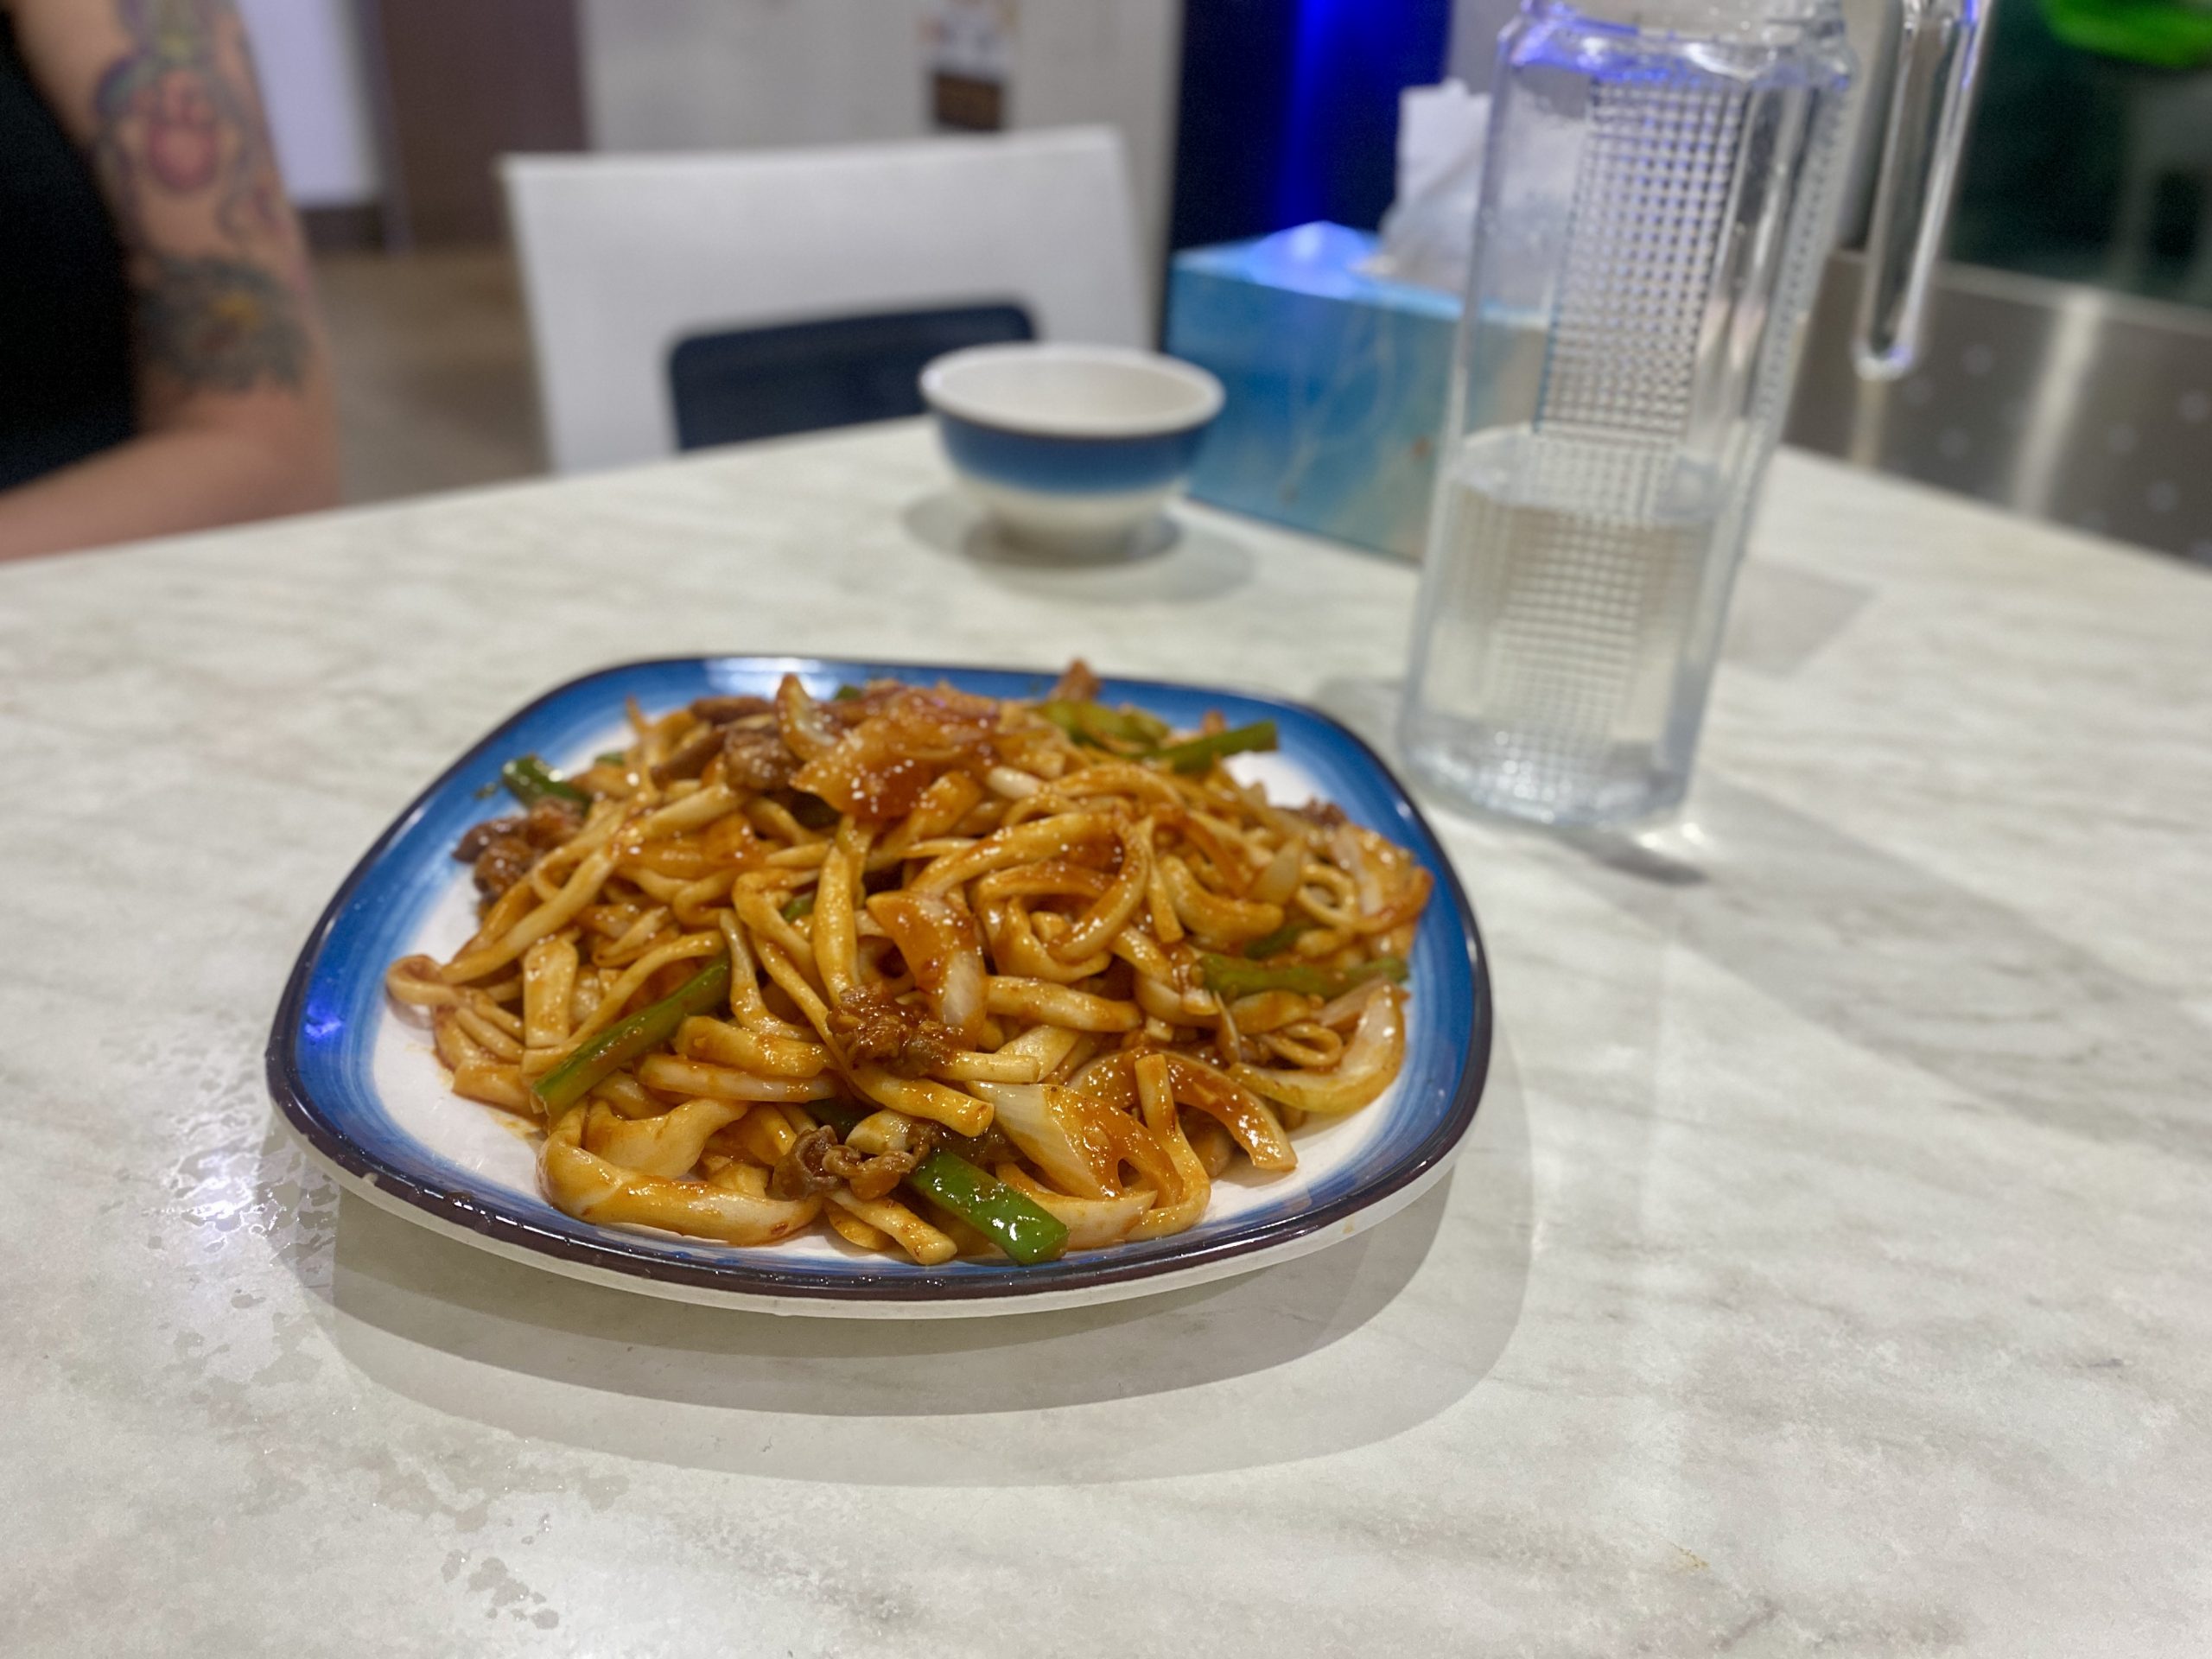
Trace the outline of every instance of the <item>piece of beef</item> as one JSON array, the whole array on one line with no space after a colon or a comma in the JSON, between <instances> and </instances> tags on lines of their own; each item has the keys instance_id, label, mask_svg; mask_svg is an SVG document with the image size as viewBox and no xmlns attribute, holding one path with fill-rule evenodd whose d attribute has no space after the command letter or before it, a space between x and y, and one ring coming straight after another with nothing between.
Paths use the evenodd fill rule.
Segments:
<instances>
[{"instance_id":1,"label":"piece of beef","mask_svg":"<svg viewBox=\"0 0 2212 1659\"><path fill-rule=\"evenodd\" d=\"M733 787L765 792L786 786L801 764L775 729L752 729L734 726L727 728L723 741L724 777Z\"/></svg>"},{"instance_id":2,"label":"piece of beef","mask_svg":"<svg viewBox=\"0 0 2212 1659\"><path fill-rule=\"evenodd\" d=\"M457 861L474 864L493 841L521 836L526 821L523 815L516 814L484 821L473 826L463 834L454 847L453 856Z\"/></svg>"},{"instance_id":3,"label":"piece of beef","mask_svg":"<svg viewBox=\"0 0 2212 1659\"><path fill-rule=\"evenodd\" d=\"M920 1077L946 1061L963 1046L958 1036L918 1006L903 1002L885 986L850 993L831 1016L831 1027L837 1032L849 1058L856 1062L881 1064L896 1075L906 1077Z\"/></svg>"},{"instance_id":4,"label":"piece of beef","mask_svg":"<svg viewBox=\"0 0 2212 1659\"><path fill-rule=\"evenodd\" d=\"M869 1203L885 1197L933 1150L932 1126L919 1125L906 1150L868 1156L842 1144L830 1127L820 1126L800 1135L772 1171L768 1187L772 1196L786 1202L828 1192L842 1183L858 1198Z\"/></svg>"},{"instance_id":5,"label":"piece of beef","mask_svg":"<svg viewBox=\"0 0 2212 1659\"><path fill-rule=\"evenodd\" d=\"M747 716L773 712L773 704L769 699L750 696L703 696L690 704L690 711L696 719L711 725L723 725Z\"/></svg>"},{"instance_id":6,"label":"piece of beef","mask_svg":"<svg viewBox=\"0 0 2212 1659\"><path fill-rule=\"evenodd\" d=\"M526 874L537 858L537 851L519 834L498 836L485 844L474 863L474 885L487 897L497 899Z\"/></svg>"},{"instance_id":7,"label":"piece of beef","mask_svg":"<svg viewBox=\"0 0 2212 1659\"><path fill-rule=\"evenodd\" d=\"M1082 658L1075 658L1053 688L1050 695L1053 701L1096 702L1102 688L1100 679Z\"/></svg>"},{"instance_id":8,"label":"piece of beef","mask_svg":"<svg viewBox=\"0 0 2212 1659\"><path fill-rule=\"evenodd\" d=\"M548 797L533 804L521 825L521 835L531 846L541 850L561 845L582 829L585 814L575 803L562 798Z\"/></svg>"},{"instance_id":9,"label":"piece of beef","mask_svg":"<svg viewBox=\"0 0 2212 1659\"><path fill-rule=\"evenodd\" d=\"M717 753L722 750L725 740L724 728L704 722L690 731L652 772L654 782L664 785L672 781L697 778Z\"/></svg>"},{"instance_id":10,"label":"piece of beef","mask_svg":"<svg viewBox=\"0 0 2212 1659\"><path fill-rule=\"evenodd\" d=\"M496 842L514 842L521 850L525 868L533 852L557 846L576 833L583 823L583 815L574 803L556 798L543 798L525 814L515 814L483 821L467 830L455 844L453 855L457 861L478 865ZM480 886L484 882L480 870Z\"/></svg>"},{"instance_id":11,"label":"piece of beef","mask_svg":"<svg viewBox=\"0 0 2212 1659\"><path fill-rule=\"evenodd\" d=\"M768 1183L771 1197L787 1202L827 1192L840 1185L843 1177L830 1171L827 1163L832 1152L843 1152L834 1129L823 1125L801 1134L774 1166Z\"/></svg>"}]
</instances>

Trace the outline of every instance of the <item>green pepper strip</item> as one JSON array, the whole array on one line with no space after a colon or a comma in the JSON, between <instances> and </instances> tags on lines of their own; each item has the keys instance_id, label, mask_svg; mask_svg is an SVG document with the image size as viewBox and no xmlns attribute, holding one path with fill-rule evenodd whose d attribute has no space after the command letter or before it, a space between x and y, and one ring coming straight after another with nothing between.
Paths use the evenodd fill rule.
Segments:
<instances>
[{"instance_id":1,"label":"green pepper strip","mask_svg":"<svg viewBox=\"0 0 2212 1659\"><path fill-rule=\"evenodd\" d=\"M1054 699L1039 705L1039 712L1076 741L1103 747L1116 742L1135 746L1141 753L1151 753L1166 738L1171 728L1155 717L1132 708L1113 709L1093 702Z\"/></svg>"},{"instance_id":2,"label":"green pepper strip","mask_svg":"<svg viewBox=\"0 0 2212 1659\"><path fill-rule=\"evenodd\" d=\"M1242 954L1249 960L1259 961L1278 954L1292 946L1300 937L1317 927L1319 924L1302 918L1292 920L1275 931L1248 943Z\"/></svg>"},{"instance_id":3,"label":"green pepper strip","mask_svg":"<svg viewBox=\"0 0 2212 1659\"><path fill-rule=\"evenodd\" d=\"M1223 757L1237 753L1274 750L1277 747L1277 731L1273 720L1263 720L1244 727L1203 735L1161 748L1154 758L1166 762L1175 772L1187 773L1204 772Z\"/></svg>"},{"instance_id":4,"label":"green pepper strip","mask_svg":"<svg viewBox=\"0 0 2212 1659\"><path fill-rule=\"evenodd\" d=\"M535 754L527 754L510 760L502 767L501 777L511 793L525 807L534 806L548 798L557 798L588 807L592 798L584 791L567 782L550 772Z\"/></svg>"},{"instance_id":5,"label":"green pepper strip","mask_svg":"<svg viewBox=\"0 0 2212 1659\"><path fill-rule=\"evenodd\" d=\"M780 913L786 921L797 922L810 914L816 906L817 891L810 888L798 893L781 908Z\"/></svg>"},{"instance_id":6,"label":"green pepper strip","mask_svg":"<svg viewBox=\"0 0 2212 1659\"><path fill-rule=\"evenodd\" d=\"M572 1104L620 1066L671 1040L686 1019L711 1012L726 1002L731 970L726 955L715 958L664 998L607 1028L537 1081L532 1090L551 1115Z\"/></svg>"},{"instance_id":7,"label":"green pepper strip","mask_svg":"<svg viewBox=\"0 0 2212 1659\"><path fill-rule=\"evenodd\" d=\"M1003 1183L955 1154L939 1148L925 1159L903 1183L993 1238L1017 1262L1028 1265L1056 1258L1065 1249L1068 1236L1066 1225L1016 1188Z\"/></svg>"},{"instance_id":8,"label":"green pepper strip","mask_svg":"<svg viewBox=\"0 0 2212 1659\"><path fill-rule=\"evenodd\" d=\"M1205 987L1226 1001L1277 989L1332 999L1358 984L1380 978L1402 982L1408 975L1407 963L1396 957L1381 957L1342 971L1306 964L1269 967L1208 952L1201 957Z\"/></svg>"},{"instance_id":9,"label":"green pepper strip","mask_svg":"<svg viewBox=\"0 0 2212 1659\"><path fill-rule=\"evenodd\" d=\"M1000 1181L973 1163L943 1147L931 1153L904 1179L903 1185L934 1202L993 1239L1017 1263L1030 1265L1056 1258L1066 1249L1067 1227L1021 1191ZM842 1102L808 1103L807 1111L846 1136L866 1114Z\"/></svg>"}]
</instances>

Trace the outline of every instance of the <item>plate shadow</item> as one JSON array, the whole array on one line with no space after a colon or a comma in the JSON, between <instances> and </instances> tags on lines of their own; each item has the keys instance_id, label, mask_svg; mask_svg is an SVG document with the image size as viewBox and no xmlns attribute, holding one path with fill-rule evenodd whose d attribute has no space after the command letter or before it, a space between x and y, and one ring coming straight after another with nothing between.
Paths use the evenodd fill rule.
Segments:
<instances>
[{"instance_id":1,"label":"plate shadow","mask_svg":"<svg viewBox=\"0 0 2212 1659\"><path fill-rule=\"evenodd\" d=\"M1452 1176L1404 1211L1363 1235L1295 1261L1216 1284L1094 1307L969 1320L851 1321L753 1313L678 1304L569 1280L453 1242L349 1196L339 1208L331 1299L336 1345L369 1378L435 1408L510 1431L652 1461L834 1482L961 1486L1107 1482L1287 1463L1389 1438L1448 1408L1489 1372L1518 1320L1529 1271L1531 1192L1527 1122L1503 1040L1494 1050L1489 1090Z\"/></svg>"}]
</instances>

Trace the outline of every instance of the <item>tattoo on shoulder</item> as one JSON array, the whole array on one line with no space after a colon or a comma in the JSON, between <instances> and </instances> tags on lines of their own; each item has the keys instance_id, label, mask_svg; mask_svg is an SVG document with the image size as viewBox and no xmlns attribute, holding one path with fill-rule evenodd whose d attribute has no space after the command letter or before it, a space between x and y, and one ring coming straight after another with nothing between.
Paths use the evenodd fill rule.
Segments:
<instances>
[{"instance_id":1,"label":"tattoo on shoulder","mask_svg":"<svg viewBox=\"0 0 2212 1659\"><path fill-rule=\"evenodd\" d=\"M193 391L244 392L264 385L297 390L303 378L309 347L295 295L275 274L253 263L222 257L148 255L149 276L139 283L136 339L142 362Z\"/></svg>"},{"instance_id":2,"label":"tattoo on shoulder","mask_svg":"<svg viewBox=\"0 0 2212 1659\"><path fill-rule=\"evenodd\" d=\"M109 68L96 88L93 147L127 230L134 229L144 188L179 198L213 191L217 226L236 242L276 229L282 221L281 189L249 78L234 75L226 65L226 39L241 67L247 62L245 41L231 0L116 0L117 16L132 44Z\"/></svg>"}]
</instances>

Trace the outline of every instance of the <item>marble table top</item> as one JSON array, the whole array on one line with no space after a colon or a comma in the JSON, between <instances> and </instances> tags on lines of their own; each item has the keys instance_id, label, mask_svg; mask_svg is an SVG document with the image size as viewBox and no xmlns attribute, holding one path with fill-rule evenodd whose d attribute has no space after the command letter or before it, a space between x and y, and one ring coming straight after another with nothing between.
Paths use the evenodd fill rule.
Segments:
<instances>
[{"instance_id":1,"label":"marble table top","mask_svg":"<svg viewBox=\"0 0 2212 1659\"><path fill-rule=\"evenodd\" d=\"M1054 664L1242 683L1313 701L1371 732L1386 726L1414 590L1408 569L1197 508L1171 551L1113 573L1010 563L972 542L925 430L905 425L0 569L0 1116L16 1195L3 1205L0 1652L43 1654L708 1655L2203 1654L2212 1637L2212 582L2201 572L1787 453L1777 463L1738 601L1688 828L1653 842L1564 842L1437 815L1487 931L1502 1024L1489 1096L1449 1185L1367 1236L1249 1279L1092 1312L902 1326L737 1316L582 1286L482 1255L339 1196L271 1116L260 1060L274 1001L318 909L363 846L451 754L531 695L584 667L639 656L740 650Z\"/></svg>"}]
</instances>

